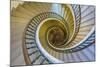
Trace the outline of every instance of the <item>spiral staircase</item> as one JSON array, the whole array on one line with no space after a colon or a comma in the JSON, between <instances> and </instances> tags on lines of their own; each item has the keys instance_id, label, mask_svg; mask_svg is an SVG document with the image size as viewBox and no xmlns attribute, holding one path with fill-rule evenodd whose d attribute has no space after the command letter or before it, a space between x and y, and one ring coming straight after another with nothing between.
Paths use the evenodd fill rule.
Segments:
<instances>
[{"instance_id":1,"label":"spiral staircase","mask_svg":"<svg viewBox=\"0 0 100 67\"><path fill-rule=\"evenodd\" d=\"M55 4L49 3L30 2L26 2L20 3L18 2L17 6L16 7L12 7L11 12L11 59L11 65L28 65L45 64L66 63L78 62L93 61L95 60L95 8L96 7L87 5L88 6L82 5L61 4L53 3ZM16 64L19 63L21 64ZM22 60L22 64L21 63ZM24 61L24 64L23 63Z\"/></svg>"}]
</instances>

